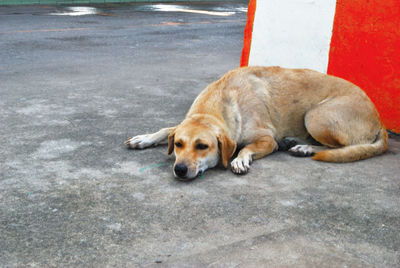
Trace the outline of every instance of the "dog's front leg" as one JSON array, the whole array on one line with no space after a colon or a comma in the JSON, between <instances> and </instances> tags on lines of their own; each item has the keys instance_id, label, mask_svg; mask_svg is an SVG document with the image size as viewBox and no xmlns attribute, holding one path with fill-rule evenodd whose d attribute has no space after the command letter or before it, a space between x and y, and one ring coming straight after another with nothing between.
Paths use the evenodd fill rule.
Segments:
<instances>
[{"instance_id":1,"label":"dog's front leg","mask_svg":"<svg viewBox=\"0 0 400 268\"><path fill-rule=\"evenodd\" d=\"M174 131L176 127L172 127L168 128L164 128L154 133L150 134L144 134L129 138L125 143L128 148L135 149L142 149L147 148L151 146L157 146L158 144L167 143L169 134Z\"/></svg>"},{"instance_id":2,"label":"dog's front leg","mask_svg":"<svg viewBox=\"0 0 400 268\"><path fill-rule=\"evenodd\" d=\"M247 173L250 167L252 160L261 158L271 153L277 149L278 145L272 136L263 136L254 142L248 145L241 149L238 155L231 163L231 167L232 171L236 174L243 174Z\"/></svg>"}]
</instances>

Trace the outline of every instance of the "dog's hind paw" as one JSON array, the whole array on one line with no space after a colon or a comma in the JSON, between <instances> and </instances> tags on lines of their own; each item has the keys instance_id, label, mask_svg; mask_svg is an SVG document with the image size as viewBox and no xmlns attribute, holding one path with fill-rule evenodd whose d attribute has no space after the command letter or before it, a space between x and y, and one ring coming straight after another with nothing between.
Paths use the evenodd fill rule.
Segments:
<instances>
[{"instance_id":1,"label":"dog's hind paw","mask_svg":"<svg viewBox=\"0 0 400 268\"><path fill-rule=\"evenodd\" d=\"M128 148L135 149L143 149L149 147L153 145L153 142L151 138L151 134L143 134L145 135L140 135L133 137L129 138L125 143L125 144Z\"/></svg>"},{"instance_id":2,"label":"dog's hind paw","mask_svg":"<svg viewBox=\"0 0 400 268\"><path fill-rule=\"evenodd\" d=\"M242 158L240 157L235 158L231 163L231 168L233 173L238 174L245 174L249 171L251 162L251 156L246 156Z\"/></svg>"},{"instance_id":3,"label":"dog's hind paw","mask_svg":"<svg viewBox=\"0 0 400 268\"><path fill-rule=\"evenodd\" d=\"M314 155L314 151L312 147L313 146L307 145L297 145L289 149L289 153L294 156L301 157L305 157L312 156Z\"/></svg>"},{"instance_id":4,"label":"dog's hind paw","mask_svg":"<svg viewBox=\"0 0 400 268\"><path fill-rule=\"evenodd\" d=\"M281 151L287 151L291 148L297 145L299 143L296 140L288 138L285 138L279 142L278 145L278 150Z\"/></svg>"}]
</instances>

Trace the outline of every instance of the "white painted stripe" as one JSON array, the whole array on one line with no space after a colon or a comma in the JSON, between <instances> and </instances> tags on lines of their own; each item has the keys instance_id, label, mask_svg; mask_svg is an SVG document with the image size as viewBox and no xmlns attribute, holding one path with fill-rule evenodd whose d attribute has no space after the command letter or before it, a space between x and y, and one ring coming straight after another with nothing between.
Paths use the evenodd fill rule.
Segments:
<instances>
[{"instance_id":1,"label":"white painted stripe","mask_svg":"<svg viewBox=\"0 0 400 268\"><path fill-rule=\"evenodd\" d=\"M259 0L257 4L253 27L252 39L249 60L249 65L277 65L290 68L308 68L324 72L326 72L329 58L329 50L336 4L336 0Z\"/></svg>"}]
</instances>

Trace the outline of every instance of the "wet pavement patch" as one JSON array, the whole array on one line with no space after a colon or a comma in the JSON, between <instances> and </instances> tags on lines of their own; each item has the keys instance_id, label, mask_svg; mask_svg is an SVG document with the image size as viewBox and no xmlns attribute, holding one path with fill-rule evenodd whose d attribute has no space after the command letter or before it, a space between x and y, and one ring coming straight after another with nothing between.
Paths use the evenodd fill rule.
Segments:
<instances>
[{"instance_id":1,"label":"wet pavement patch","mask_svg":"<svg viewBox=\"0 0 400 268\"><path fill-rule=\"evenodd\" d=\"M50 13L50 15L63 16L75 16L94 15L100 13L98 9L94 7L76 6L78 7L65 7L62 11L53 13Z\"/></svg>"}]
</instances>

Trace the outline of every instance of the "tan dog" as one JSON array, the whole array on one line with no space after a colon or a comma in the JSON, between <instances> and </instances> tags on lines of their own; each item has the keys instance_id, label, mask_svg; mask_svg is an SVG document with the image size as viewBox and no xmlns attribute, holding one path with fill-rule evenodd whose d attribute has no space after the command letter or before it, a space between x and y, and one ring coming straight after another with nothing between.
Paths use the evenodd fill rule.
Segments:
<instances>
[{"instance_id":1,"label":"tan dog","mask_svg":"<svg viewBox=\"0 0 400 268\"><path fill-rule=\"evenodd\" d=\"M287 137L297 137L305 140L310 136L321 144L330 147L322 149L307 145L297 145L288 150L295 155L306 156L315 154L312 159L330 162L349 162L367 158L383 153L387 147L387 133L372 102L360 88L345 80L307 69L286 69L278 67L247 67L230 71L217 81L212 83L203 90L193 103L183 122L177 126L163 129L153 134L140 135L129 139L125 144L130 148L144 148L168 141L168 155L175 151L176 159L173 170L176 177L183 180L191 180L209 168L215 167L221 157L223 166L226 168L238 145L244 146L231 163L232 172L239 174L247 173L252 160L262 158L278 149L278 142Z\"/></svg>"}]
</instances>

